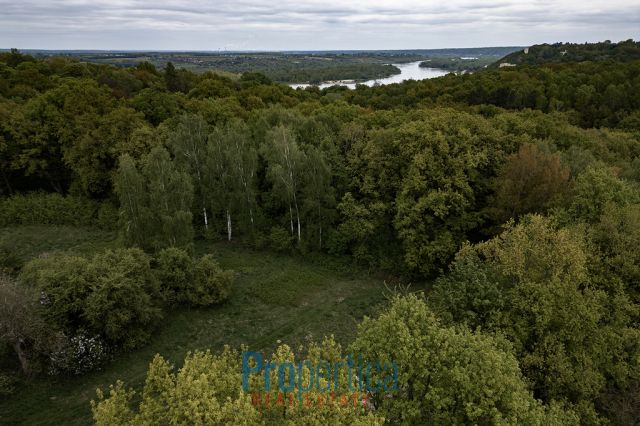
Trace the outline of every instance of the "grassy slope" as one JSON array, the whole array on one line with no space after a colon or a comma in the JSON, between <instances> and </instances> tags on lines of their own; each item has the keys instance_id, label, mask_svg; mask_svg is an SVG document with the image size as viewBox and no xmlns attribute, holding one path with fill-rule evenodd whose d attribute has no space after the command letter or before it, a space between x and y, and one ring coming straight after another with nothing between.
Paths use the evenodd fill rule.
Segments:
<instances>
[{"instance_id":1,"label":"grassy slope","mask_svg":"<svg viewBox=\"0 0 640 426\"><path fill-rule=\"evenodd\" d=\"M235 346L246 343L251 349L271 351L279 340L295 347L311 335L317 339L333 333L340 342L347 343L353 338L357 324L365 314L370 314L384 301L382 280L365 276L331 260L324 262L268 253L258 252L228 244L215 244L202 242L196 247L199 253L213 253L224 267L233 268L238 274L236 286L231 300L222 306L210 309L180 310L169 313L148 345L140 350L120 356L103 371L81 377L38 380L21 388L11 399L0 401L0 424L91 424L89 401L95 397L95 390L121 379L137 389L142 385L147 367L156 352L175 363L179 363L188 351L196 349L220 350L224 344ZM0 230L0 243L11 242L22 255L32 257L43 251L62 248L76 252L91 251L116 245L113 234L87 229L81 230L65 227L20 227Z\"/></svg>"}]
</instances>

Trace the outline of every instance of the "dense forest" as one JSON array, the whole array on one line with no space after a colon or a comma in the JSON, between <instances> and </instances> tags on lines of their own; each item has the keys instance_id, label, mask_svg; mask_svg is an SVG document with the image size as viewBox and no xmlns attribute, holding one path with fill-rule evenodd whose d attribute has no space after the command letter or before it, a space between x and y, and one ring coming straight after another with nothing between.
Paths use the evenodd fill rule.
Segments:
<instances>
[{"instance_id":1,"label":"dense forest","mask_svg":"<svg viewBox=\"0 0 640 426\"><path fill-rule=\"evenodd\" d=\"M90 407L96 424L151 424L213 418L220 424L242 418L248 424L270 423L417 424L634 424L640 417L640 110L640 60L636 59L637 43L551 46L555 50L585 53L545 55L546 46L531 46L526 61L507 67L378 87L292 89L256 72L244 72L237 80L211 72L197 74L168 64L162 70L147 61L128 68L82 62L66 57L35 58L13 50L0 56L0 226L65 225L118 232L118 247L83 256L62 251L32 259L23 257L9 244L0 247L0 337L6 347L0 351L0 389L11 404L13 383L48 375L83 375L109 362L104 353L117 357L148 345L163 317L178 307L212 307L234 298L234 272L222 267L214 256L193 249L201 241L223 241L257 250L318 259L346 259L353 270L378 272L397 285L386 304L359 324L354 339L341 343L330 337L296 348L277 341L274 360L317 359L345 360L347 353L359 353L367 359L395 360L401 367L398 394L372 396L372 406L308 410L257 408L241 389L240 353L229 347L189 354L177 372L159 355L151 363L145 380L137 380L138 397L121 381L99 395Z\"/></svg>"},{"instance_id":2,"label":"dense forest","mask_svg":"<svg viewBox=\"0 0 640 426\"><path fill-rule=\"evenodd\" d=\"M626 62L636 61L640 59L640 43L629 40L618 43L613 43L609 40L598 43L588 43L584 44L568 43L561 43L536 45L526 49L521 49L504 57L499 63L505 62L515 64L537 65L551 63L571 63L587 61L603 61Z\"/></svg>"}]
</instances>

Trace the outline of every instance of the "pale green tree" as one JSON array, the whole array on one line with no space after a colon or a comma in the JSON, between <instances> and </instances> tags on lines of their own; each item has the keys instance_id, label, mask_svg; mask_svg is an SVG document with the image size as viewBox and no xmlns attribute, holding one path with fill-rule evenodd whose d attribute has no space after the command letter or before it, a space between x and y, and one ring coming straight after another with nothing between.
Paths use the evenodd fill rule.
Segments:
<instances>
[{"instance_id":1,"label":"pale green tree","mask_svg":"<svg viewBox=\"0 0 640 426\"><path fill-rule=\"evenodd\" d=\"M315 403L320 395L315 391L310 391L310 399L314 401L314 406L305 406L299 402L291 408L287 392L281 406L277 405L278 391L268 392L273 405L267 407L262 401L267 393L264 386L264 374L251 376L251 392L260 392L260 404L242 389L242 374L241 353L226 346L221 354L215 356L210 352L197 352L187 355L183 365L177 372L162 356L156 355L149 367L141 398L135 398L135 391L126 388L120 380L109 388L108 395L98 389L98 400L92 402L93 417L97 425L135 425L160 424L177 425L184 424L207 425L262 425L266 424L305 425L345 424L374 426L384 424L384 418L368 409L361 404L353 405L324 404L320 407ZM325 339L322 345L311 345L307 359L310 365L320 360L333 361L341 358L340 347L331 339ZM295 362L295 356L288 345L280 345L270 359L271 362ZM269 376L271 383L278 383L277 370L271 370ZM347 379L346 369L341 369L340 378L344 384ZM302 371L303 377L309 377L309 369ZM141 400L136 408L132 408L135 399ZM323 398L328 401L329 395L323 394Z\"/></svg>"},{"instance_id":2,"label":"pale green tree","mask_svg":"<svg viewBox=\"0 0 640 426\"><path fill-rule=\"evenodd\" d=\"M154 147L148 155L144 157L142 169L147 183L148 203L148 211L151 216L154 226L151 237L153 246L156 250L166 247L184 247L189 245L193 239L192 215L190 210L193 200L193 188L190 177L186 172L181 172L177 170L167 151L161 147Z\"/></svg>"},{"instance_id":3,"label":"pale green tree","mask_svg":"<svg viewBox=\"0 0 640 426\"><path fill-rule=\"evenodd\" d=\"M144 248L149 247L148 240L149 234L149 219L147 186L143 176L138 170L134 161L129 155L126 154L120 157L118 171L115 180L115 190L118 195L120 203L120 218L126 243L130 245L136 245Z\"/></svg>"},{"instance_id":4,"label":"pale green tree","mask_svg":"<svg viewBox=\"0 0 640 426\"><path fill-rule=\"evenodd\" d=\"M193 188L188 174L177 170L167 151L161 147L154 147L150 153L142 158L139 171L132 158L127 155L121 157L116 180L116 191L120 200L120 212L126 244L140 247L146 250L159 250L163 248L175 246L184 247L192 243L193 235L191 208L193 197Z\"/></svg>"},{"instance_id":5,"label":"pale green tree","mask_svg":"<svg viewBox=\"0 0 640 426\"><path fill-rule=\"evenodd\" d=\"M578 425L578 421L573 413L564 411L556 404L546 407L534 398L521 373L517 361L504 341L479 333L472 333L466 329L442 326L420 295L413 294L405 297L396 297L388 308L376 319L367 318L359 325L357 338L351 347L352 353L360 354L368 362L394 362L399 366L398 391L390 394L375 395L374 401L377 411L392 423L449 425L478 424Z\"/></svg>"},{"instance_id":6,"label":"pale green tree","mask_svg":"<svg viewBox=\"0 0 640 426\"><path fill-rule=\"evenodd\" d=\"M202 211L203 224L208 228L209 220L207 209L208 201L208 192L206 187L207 177L206 161L207 153L207 141L210 130L208 125L204 119L199 115L183 115L174 130L170 132L168 139L170 147L179 166L187 171L191 175L193 180L195 197L198 203L198 209Z\"/></svg>"},{"instance_id":7,"label":"pale green tree","mask_svg":"<svg viewBox=\"0 0 640 426\"><path fill-rule=\"evenodd\" d=\"M332 186L332 172L324 153L320 148L313 146L308 146L305 151L306 153L306 163L304 184L302 188L303 200L303 210L316 230L318 248L322 250L323 244L323 233L326 228L328 219L335 205L335 201L334 190Z\"/></svg>"},{"instance_id":8,"label":"pale green tree","mask_svg":"<svg viewBox=\"0 0 640 426\"><path fill-rule=\"evenodd\" d=\"M298 144L295 135L292 130L284 126L280 125L267 132L266 141L262 148L263 154L267 160L267 176L273 186L274 193L285 205L289 212L291 234L296 236L299 244L301 240L301 224L300 203L301 189L305 171L306 156ZM294 216L295 214L296 230L294 230Z\"/></svg>"}]
</instances>

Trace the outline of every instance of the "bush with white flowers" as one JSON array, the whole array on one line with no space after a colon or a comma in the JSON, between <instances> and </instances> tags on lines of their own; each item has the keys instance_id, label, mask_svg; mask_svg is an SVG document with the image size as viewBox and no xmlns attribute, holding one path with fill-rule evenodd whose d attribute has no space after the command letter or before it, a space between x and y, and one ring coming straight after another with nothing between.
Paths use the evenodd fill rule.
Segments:
<instances>
[{"instance_id":1,"label":"bush with white flowers","mask_svg":"<svg viewBox=\"0 0 640 426\"><path fill-rule=\"evenodd\" d=\"M64 341L58 350L54 351L50 356L50 374L54 375L63 373L79 375L99 368L106 360L108 355L107 348L99 336L92 336L83 331L79 331L76 335L69 338Z\"/></svg>"}]
</instances>

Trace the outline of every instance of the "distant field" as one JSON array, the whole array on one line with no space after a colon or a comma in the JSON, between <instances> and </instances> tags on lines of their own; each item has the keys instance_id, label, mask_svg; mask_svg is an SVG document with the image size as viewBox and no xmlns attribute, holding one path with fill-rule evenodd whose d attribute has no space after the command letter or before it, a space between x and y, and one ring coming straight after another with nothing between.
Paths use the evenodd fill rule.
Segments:
<instances>
[{"instance_id":1,"label":"distant field","mask_svg":"<svg viewBox=\"0 0 640 426\"><path fill-rule=\"evenodd\" d=\"M356 325L364 315L371 314L385 301L384 294L385 287L381 278L367 275L331 258L316 258L313 263L300 257L259 252L233 245L198 242L196 249L200 254L213 253L222 265L238 272L234 293L229 301L222 306L208 309L183 309L169 313L148 345L137 351L118 355L117 359L104 370L76 378L40 379L21 388L11 399L0 401L0 424L45 424L78 425L91 424L90 400L94 398L96 387L105 387L119 379L137 388L143 384L148 364L156 352L175 363L180 362L188 351L199 349L221 350L225 343L237 347L243 343L258 351L271 351L280 341L295 347L309 337L320 338L325 335L334 334L337 340L344 343L350 342L355 333ZM21 255L28 258L57 249L67 249L75 253L88 253L115 245L115 234L91 229L50 226L18 227L0 229L0 243L10 243Z\"/></svg>"}]
</instances>

